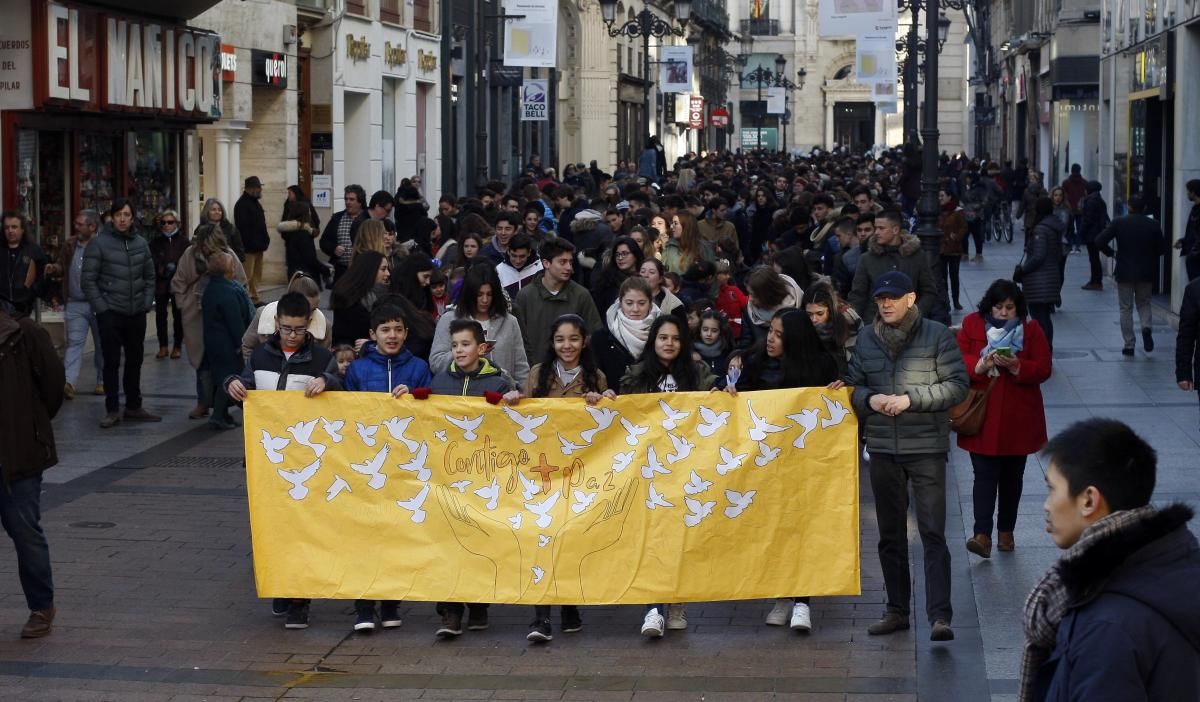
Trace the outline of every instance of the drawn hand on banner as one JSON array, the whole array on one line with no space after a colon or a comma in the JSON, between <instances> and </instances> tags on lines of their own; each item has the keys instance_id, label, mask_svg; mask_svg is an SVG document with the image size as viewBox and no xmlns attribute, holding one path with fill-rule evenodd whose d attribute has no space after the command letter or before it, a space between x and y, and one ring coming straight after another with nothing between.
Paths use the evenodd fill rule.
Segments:
<instances>
[{"instance_id":1,"label":"drawn hand on banner","mask_svg":"<svg viewBox=\"0 0 1200 702\"><path fill-rule=\"evenodd\" d=\"M589 556L609 549L620 540L625 524L640 491L641 480L635 477L627 481L612 498L601 501L596 506L573 517L560 529L554 539L553 584L557 595L573 602L586 603L588 599L583 589L582 567Z\"/></svg>"},{"instance_id":2,"label":"drawn hand on banner","mask_svg":"<svg viewBox=\"0 0 1200 702\"><path fill-rule=\"evenodd\" d=\"M511 592L523 592L527 584L525 574L529 572L529 567L523 567L521 556L513 557L513 551L520 555L521 550L517 535L512 525L491 519L470 505L463 503L455 492L445 486L436 486L437 500L458 543L468 552L483 558L491 563L495 575L491 600L495 600L495 592L500 582L504 582ZM500 563L513 565L501 569Z\"/></svg>"},{"instance_id":3,"label":"drawn hand on banner","mask_svg":"<svg viewBox=\"0 0 1200 702\"><path fill-rule=\"evenodd\" d=\"M819 409L803 409L799 413L787 415L787 418L799 425L804 431L794 440L793 445L796 449L805 449L805 439L811 432L815 430L818 424Z\"/></svg>"}]
</instances>

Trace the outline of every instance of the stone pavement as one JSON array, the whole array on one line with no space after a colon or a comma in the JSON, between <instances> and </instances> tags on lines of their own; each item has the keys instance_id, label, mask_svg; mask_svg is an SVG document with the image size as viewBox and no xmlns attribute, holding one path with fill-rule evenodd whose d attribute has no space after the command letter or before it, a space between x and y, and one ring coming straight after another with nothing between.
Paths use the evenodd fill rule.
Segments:
<instances>
[{"instance_id":1,"label":"stone pavement","mask_svg":"<svg viewBox=\"0 0 1200 702\"><path fill-rule=\"evenodd\" d=\"M95 427L103 408L101 398L80 396L56 419L62 464L48 473L43 515L54 558L59 617L54 635L44 640L19 642L14 635L26 615L10 547L0 546L0 627L0 696L2 700L241 700L561 699L576 700L1014 700L1021 640L1020 609L1026 592L1057 554L1043 531L1040 506L1045 492L1038 460L1031 458L1017 534L1018 551L985 561L967 555L962 545L969 535L971 473L967 454L954 449L950 471L948 533L953 561L956 641L944 646L928 643L928 626L917 617L915 630L884 638L867 637L864 627L880 615L883 599L869 482L862 480L863 595L813 601L814 633L805 637L762 625L769 602L700 603L689 607L690 630L650 642L639 637L640 607L585 608L585 630L533 647L524 641L530 608L493 606L491 628L450 642L435 641L436 616L430 603L411 603L403 607L404 627L370 636L351 635L352 609L347 602L316 602L309 630L287 632L254 592L240 434L214 434L184 417L192 402L193 376L185 361L154 361L150 343L146 365L147 406L169 416L161 425L123 425L103 433ZM1100 414L1122 417L1146 436L1161 452L1158 498L1200 503L1200 487L1190 473L1197 450L1197 399L1176 389L1173 379L1173 331L1158 325L1157 352L1121 358L1114 290L1091 294L1078 290L1086 260L1073 255L1069 263L1064 310L1056 316L1056 372L1044 389L1052 432L1079 418ZM986 263L963 265L965 302L975 302L993 277L1008 274L1017 259L1016 244L986 249ZM923 609L919 547L913 552L918 612Z\"/></svg>"}]
</instances>

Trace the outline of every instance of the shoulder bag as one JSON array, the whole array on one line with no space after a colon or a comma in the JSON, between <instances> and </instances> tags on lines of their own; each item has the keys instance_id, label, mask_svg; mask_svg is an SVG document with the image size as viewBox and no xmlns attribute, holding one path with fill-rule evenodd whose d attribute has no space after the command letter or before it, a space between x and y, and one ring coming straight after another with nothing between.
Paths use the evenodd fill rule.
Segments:
<instances>
[{"instance_id":1,"label":"shoulder bag","mask_svg":"<svg viewBox=\"0 0 1200 702\"><path fill-rule=\"evenodd\" d=\"M948 413L950 425L953 430L964 436L972 436L978 434L982 429L986 416L987 400L999 377L994 375L985 390L970 388L966 398L961 402L950 409Z\"/></svg>"}]
</instances>

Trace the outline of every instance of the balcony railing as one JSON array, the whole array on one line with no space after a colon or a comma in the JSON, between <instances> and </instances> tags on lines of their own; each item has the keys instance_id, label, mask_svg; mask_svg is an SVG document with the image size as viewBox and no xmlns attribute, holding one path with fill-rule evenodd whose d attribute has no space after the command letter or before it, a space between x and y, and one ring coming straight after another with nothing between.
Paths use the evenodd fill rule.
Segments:
<instances>
[{"instance_id":1,"label":"balcony railing","mask_svg":"<svg viewBox=\"0 0 1200 702\"><path fill-rule=\"evenodd\" d=\"M723 34L729 34L729 17L724 0L694 0L692 6L692 20L707 28Z\"/></svg>"},{"instance_id":2,"label":"balcony railing","mask_svg":"<svg viewBox=\"0 0 1200 702\"><path fill-rule=\"evenodd\" d=\"M740 29L743 34L747 33L753 36L776 36L780 34L780 21L772 19L744 19L740 21Z\"/></svg>"}]
</instances>

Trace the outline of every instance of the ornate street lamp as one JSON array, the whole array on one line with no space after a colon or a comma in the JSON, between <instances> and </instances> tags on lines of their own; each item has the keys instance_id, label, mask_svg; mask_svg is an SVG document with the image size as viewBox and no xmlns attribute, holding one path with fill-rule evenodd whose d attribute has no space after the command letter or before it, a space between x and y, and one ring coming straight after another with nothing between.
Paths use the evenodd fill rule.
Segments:
<instances>
[{"instance_id":1,"label":"ornate street lamp","mask_svg":"<svg viewBox=\"0 0 1200 702\"><path fill-rule=\"evenodd\" d=\"M643 127L649 136L650 114L650 68L649 41L651 37L660 38L667 36L684 36L686 25L691 15L691 0L675 0L674 5L675 18L680 26L676 27L654 14L644 2L642 10L633 18L614 28L618 0L599 0L602 17L610 37L618 37L641 38L643 45Z\"/></svg>"},{"instance_id":2,"label":"ornate street lamp","mask_svg":"<svg viewBox=\"0 0 1200 702\"><path fill-rule=\"evenodd\" d=\"M782 85L784 78L784 71L786 67L786 58L781 54L777 54L774 63L777 68L774 72L764 65L760 65L740 78L742 82L754 82L757 86L757 98L756 103L762 105L758 117L756 145L757 150L762 148L762 135L763 121L766 110L762 93L764 85L769 87ZM744 67L748 63L749 55L743 54L738 57L738 64ZM747 44L743 42L743 48Z\"/></svg>"}]
</instances>

